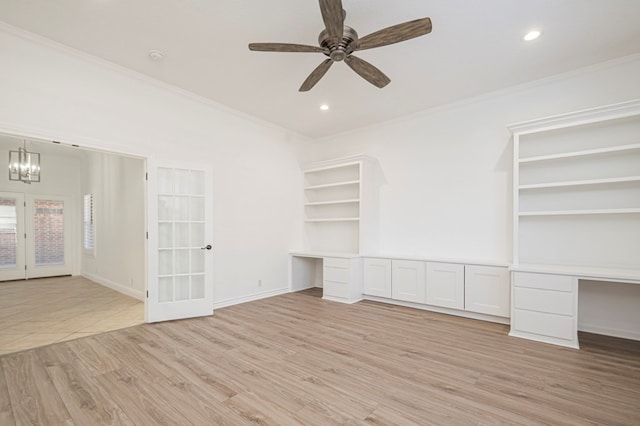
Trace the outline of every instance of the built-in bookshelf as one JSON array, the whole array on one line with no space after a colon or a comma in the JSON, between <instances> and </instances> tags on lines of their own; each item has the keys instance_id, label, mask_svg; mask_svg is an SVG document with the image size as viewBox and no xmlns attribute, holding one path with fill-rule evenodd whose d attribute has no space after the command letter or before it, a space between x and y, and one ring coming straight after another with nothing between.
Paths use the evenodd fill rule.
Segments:
<instances>
[{"instance_id":1,"label":"built-in bookshelf","mask_svg":"<svg viewBox=\"0 0 640 426\"><path fill-rule=\"evenodd\" d=\"M514 136L514 264L564 265L640 271L640 100L623 103L509 126Z\"/></svg>"},{"instance_id":2,"label":"built-in bookshelf","mask_svg":"<svg viewBox=\"0 0 640 426\"><path fill-rule=\"evenodd\" d=\"M325 252L350 253L358 254L366 248L371 246L377 238L376 211L369 186L374 184L370 176L372 174L373 160L363 156L355 156L313 164L304 170L305 215L306 246L310 251Z\"/></svg>"}]
</instances>

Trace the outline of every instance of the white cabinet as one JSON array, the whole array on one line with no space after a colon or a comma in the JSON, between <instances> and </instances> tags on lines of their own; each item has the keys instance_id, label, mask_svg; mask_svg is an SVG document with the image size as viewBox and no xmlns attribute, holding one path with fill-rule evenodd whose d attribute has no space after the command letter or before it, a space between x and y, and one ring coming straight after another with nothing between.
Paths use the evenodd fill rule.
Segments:
<instances>
[{"instance_id":1,"label":"white cabinet","mask_svg":"<svg viewBox=\"0 0 640 426\"><path fill-rule=\"evenodd\" d=\"M513 272L513 300L512 321L510 335L549 343L578 348L577 322L578 278L571 276L523 272Z\"/></svg>"},{"instance_id":2,"label":"white cabinet","mask_svg":"<svg viewBox=\"0 0 640 426\"><path fill-rule=\"evenodd\" d=\"M353 303L362 300L362 264L360 258L343 258L325 257L323 260L323 298L329 300L347 303Z\"/></svg>"},{"instance_id":3,"label":"white cabinet","mask_svg":"<svg viewBox=\"0 0 640 426\"><path fill-rule=\"evenodd\" d=\"M510 317L510 287L509 274L507 268L475 265L465 265L465 308L467 311L503 317Z\"/></svg>"},{"instance_id":4,"label":"white cabinet","mask_svg":"<svg viewBox=\"0 0 640 426\"><path fill-rule=\"evenodd\" d=\"M365 258L363 262L364 294L374 296L388 298L392 298L392 274L391 259Z\"/></svg>"},{"instance_id":5,"label":"white cabinet","mask_svg":"<svg viewBox=\"0 0 640 426\"><path fill-rule=\"evenodd\" d=\"M364 258L363 263L363 281L364 295L389 299L402 302L410 302L424 305L423 309L502 322L510 316L510 288L509 273L506 266L468 265L462 262L436 262L428 260L385 258ZM487 316L479 316L475 314L482 314Z\"/></svg>"},{"instance_id":6,"label":"white cabinet","mask_svg":"<svg viewBox=\"0 0 640 426\"><path fill-rule=\"evenodd\" d=\"M425 262L421 261L399 260L392 260L392 298L395 300L422 303L426 303L426 285Z\"/></svg>"},{"instance_id":7,"label":"white cabinet","mask_svg":"<svg viewBox=\"0 0 640 426\"><path fill-rule=\"evenodd\" d=\"M461 264L445 263L427 262L426 267L426 304L455 309L464 309L465 297L465 267Z\"/></svg>"}]
</instances>

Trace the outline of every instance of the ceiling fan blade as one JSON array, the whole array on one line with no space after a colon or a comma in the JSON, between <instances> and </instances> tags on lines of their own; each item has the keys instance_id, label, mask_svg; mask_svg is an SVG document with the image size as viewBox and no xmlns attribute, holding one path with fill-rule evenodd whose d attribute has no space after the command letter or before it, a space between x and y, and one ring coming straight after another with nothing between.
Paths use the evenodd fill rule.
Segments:
<instances>
[{"instance_id":1,"label":"ceiling fan blade","mask_svg":"<svg viewBox=\"0 0 640 426\"><path fill-rule=\"evenodd\" d=\"M320 7L324 23L328 34L334 41L337 45L342 38L344 29L343 27L344 17L344 13L341 0L319 0Z\"/></svg>"},{"instance_id":2,"label":"ceiling fan blade","mask_svg":"<svg viewBox=\"0 0 640 426\"><path fill-rule=\"evenodd\" d=\"M359 39L359 45L356 50L363 50L387 45L396 43L418 37L430 33L432 29L431 19L427 17L395 25L375 32Z\"/></svg>"},{"instance_id":3,"label":"ceiling fan blade","mask_svg":"<svg viewBox=\"0 0 640 426\"><path fill-rule=\"evenodd\" d=\"M329 59L325 59L318 67L316 67L303 83L299 89L300 92L304 92L308 91L316 85L320 79L324 76L331 66L333 64L333 60Z\"/></svg>"},{"instance_id":4,"label":"ceiling fan blade","mask_svg":"<svg viewBox=\"0 0 640 426\"><path fill-rule=\"evenodd\" d=\"M385 87L391 80L377 68L371 64L359 58L349 54L344 60L347 65L358 74L373 85L379 88Z\"/></svg>"},{"instance_id":5,"label":"ceiling fan blade","mask_svg":"<svg viewBox=\"0 0 640 426\"><path fill-rule=\"evenodd\" d=\"M285 43L249 43L249 50L254 51L277 52L315 52L328 53L328 49L323 48L321 47L305 45Z\"/></svg>"}]
</instances>

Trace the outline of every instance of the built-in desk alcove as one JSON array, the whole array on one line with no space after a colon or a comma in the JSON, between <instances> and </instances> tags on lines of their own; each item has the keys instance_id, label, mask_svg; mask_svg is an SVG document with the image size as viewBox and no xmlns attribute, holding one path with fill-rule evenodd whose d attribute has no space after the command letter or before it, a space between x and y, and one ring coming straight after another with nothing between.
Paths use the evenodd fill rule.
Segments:
<instances>
[{"instance_id":1,"label":"built-in desk alcove","mask_svg":"<svg viewBox=\"0 0 640 426\"><path fill-rule=\"evenodd\" d=\"M298 291L316 287L323 288L323 259L320 257L314 257L294 255L295 256L291 256L291 275L291 291Z\"/></svg>"},{"instance_id":2,"label":"built-in desk alcove","mask_svg":"<svg viewBox=\"0 0 640 426\"><path fill-rule=\"evenodd\" d=\"M291 268L291 282L290 287L291 291L297 291L320 286L323 290L323 299L345 303L354 303L363 299L362 267L362 259L356 254L334 253L300 252L290 254Z\"/></svg>"},{"instance_id":3,"label":"built-in desk alcove","mask_svg":"<svg viewBox=\"0 0 640 426\"><path fill-rule=\"evenodd\" d=\"M636 340L640 340L640 284L600 281L589 279L578 279L578 330L593 333Z\"/></svg>"}]
</instances>

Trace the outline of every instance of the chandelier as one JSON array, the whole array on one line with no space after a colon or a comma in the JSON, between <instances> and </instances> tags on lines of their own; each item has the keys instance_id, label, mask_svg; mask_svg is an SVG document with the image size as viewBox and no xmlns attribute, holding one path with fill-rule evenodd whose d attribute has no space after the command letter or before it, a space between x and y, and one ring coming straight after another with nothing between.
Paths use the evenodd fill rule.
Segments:
<instances>
[{"instance_id":1,"label":"chandelier","mask_svg":"<svg viewBox=\"0 0 640 426\"><path fill-rule=\"evenodd\" d=\"M9 179L13 181L21 181L28 184L35 182L40 182L40 155L41 154L27 151L26 146L26 139L24 142L24 147L19 147L17 151L9 151Z\"/></svg>"}]
</instances>

